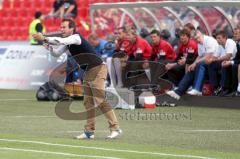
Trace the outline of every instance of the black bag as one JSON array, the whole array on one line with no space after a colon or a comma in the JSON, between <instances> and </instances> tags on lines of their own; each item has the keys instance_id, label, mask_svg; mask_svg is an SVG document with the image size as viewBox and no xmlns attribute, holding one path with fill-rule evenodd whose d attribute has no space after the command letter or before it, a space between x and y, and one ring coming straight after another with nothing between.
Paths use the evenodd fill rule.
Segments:
<instances>
[{"instance_id":1,"label":"black bag","mask_svg":"<svg viewBox=\"0 0 240 159\"><path fill-rule=\"evenodd\" d=\"M40 87L37 91L36 96L37 100L40 101L57 101L64 98L68 97L67 92L62 88L54 82L47 82L41 86Z\"/></svg>"}]
</instances>

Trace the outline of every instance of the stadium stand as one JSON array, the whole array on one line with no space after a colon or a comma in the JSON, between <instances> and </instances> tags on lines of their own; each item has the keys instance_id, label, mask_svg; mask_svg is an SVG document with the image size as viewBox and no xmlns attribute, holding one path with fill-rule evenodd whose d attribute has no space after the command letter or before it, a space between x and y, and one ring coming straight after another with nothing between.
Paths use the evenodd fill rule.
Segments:
<instances>
[{"instance_id":1,"label":"stadium stand","mask_svg":"<svg viewBox=\"0 0 240 159\"><path fill-rule=\"evenodd\" d=\"M30 21L34 18L32 16L36 10L43 12L43 14L50 12L54 0L33 0L35 1L29 0L2 0L2 9L0 9L0 22L1 24L0 29L1 33L0 36L0 40L28 40L28 29ZM113 2L112 0L77 0L77 3L79 7L78 10L78 16L76 20L78 28L79 31L85 36L87 36L90 32L89 30L85 30L80 21L80 20L84 20L88 23L90 22L89 13L89 4L96 3L100 3L104 2L106 3ZM47 20L44 22L46 26L48 32L51 31L55 31L57 30L59 25L58 25L60 21L57 19L55 20ZM114 2L134 2L138 0L136 0L115 0ZM155 0L148 0L151 1L157 1Z\"/></svg>"}]
</instances>

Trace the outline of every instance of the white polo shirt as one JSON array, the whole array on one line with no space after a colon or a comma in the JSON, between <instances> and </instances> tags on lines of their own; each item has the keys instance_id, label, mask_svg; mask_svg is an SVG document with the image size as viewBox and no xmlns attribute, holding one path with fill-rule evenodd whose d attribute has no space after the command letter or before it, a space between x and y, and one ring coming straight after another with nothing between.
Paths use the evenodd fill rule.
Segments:
<instances>
[{"instance_id":1,"label":"white polo shirt","mask_svg":"<svg viewBox=\"0 0 240 159\"><path fill-rule=\"evenodd\" d=\"M220 55L219 49L219 45L217 41L217 40L212 37L205 35L204 34L203 40L203 44L199 44L198 42L198 55L201 57L205 56L207 53L211 53L214 55L212 56L219 57Z\"/></svg>"},{"instance_id":2,"label":"white polo shirt","mask_svg":"<svg viewBox=\"0 0 240 159\"><path fill-rule=\"evenodd\" d=\"M227 39L226 44L225 42L225 46L220 45L220 57L221 57L227 54L232 54L231 59L231 60L235 58L237 51L237 47L235 41L234 41L231 39Z\"/></svg>"}]
</instances>

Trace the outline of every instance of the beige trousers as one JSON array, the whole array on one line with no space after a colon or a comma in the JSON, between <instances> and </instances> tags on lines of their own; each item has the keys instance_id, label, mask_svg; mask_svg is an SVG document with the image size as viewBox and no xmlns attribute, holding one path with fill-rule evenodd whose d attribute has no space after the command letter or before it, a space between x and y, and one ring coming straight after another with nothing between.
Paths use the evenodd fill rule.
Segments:
<instances>
[{"instance_id":1,"label":"beige trousers","mask_svg":"<svg viewBox=\"0 0 240 159\"><path fill-rule=\"evenodd\" d=\"M105 94L105 81L107 77L107 69L106 65L102 64L102 65L97 66L87 71L84 77L84 85L85 83L84 92L84 105L86 109L87 111L88 109L87 118L87 122L85 126L85 131L88 131L93 132L95 129L95 117L96 111L101 111L103 115L104 114L108 121L110 130L115 130L119 128L118 121L113 109L110 104L106 101ZM97 109L93 108L97 107Z\"/></svg>"}]
</instances>

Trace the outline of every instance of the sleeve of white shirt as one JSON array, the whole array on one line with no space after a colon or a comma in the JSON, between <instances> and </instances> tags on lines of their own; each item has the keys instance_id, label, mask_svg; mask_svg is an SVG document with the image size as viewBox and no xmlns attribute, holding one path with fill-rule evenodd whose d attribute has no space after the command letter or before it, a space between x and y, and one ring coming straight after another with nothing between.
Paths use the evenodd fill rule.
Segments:
<instances>
[{"instance_id":1,"label":"sleeve of white shirt","mask_svg":"<svg viewBox=\"0 0 240 159\"><path fill-rule=\"evenodd\" d=\"M236 48L236 43L232 40L227 40L227 42L225 46L225 53L228 54L232 54L232 56L234 56Z\"/></svg>"},{"instance_id":2,"label":"sleeve of white shirt","mask_svg":"<svg viewBox=\"0 0 240 159\"><path fill-rule=\"evenodd\" d=\"M57 46L59 47L55 49L55 48L52 47L54 46L49 45L49 47L47 48L50 52L52 56L57 57L59 57L60 56L68 50L67 46L63 45Z\"/></svg>"},{"instance_id":3,"label":"sleeve of white shirt","mask_svg":"<svg viewBox=\"0 0 240 159\"><path fill-rule=\"evenodd\" d=\"M57 37L48 37L48 42L55 45L73 45L71 44L80 45L81 43L81 39L79 35L78 34L74 34L65 38Z\"/></svg>"},{"instance_id":4,"label":"sleeve of white shirt","mask_svg":"<svg viewBox=\"0 0 240 159\"><path fill-rule=\"evenodd\" d=\"M205 47L206 49L206 53L215 53L218 49L218 45L217 41L213 40L215 39L210 39L210 37L205 44L206 44Z\"/></svg>"}]
</instances>

